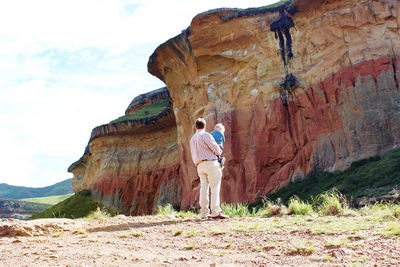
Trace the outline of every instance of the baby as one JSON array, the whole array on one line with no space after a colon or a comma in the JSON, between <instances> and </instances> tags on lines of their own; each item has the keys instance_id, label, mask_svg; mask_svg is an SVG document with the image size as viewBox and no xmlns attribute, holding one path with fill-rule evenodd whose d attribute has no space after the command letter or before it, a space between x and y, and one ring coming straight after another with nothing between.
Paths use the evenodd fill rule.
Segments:
<instances>
[{"instance_id":1,"label":"baby","mask_svg":"<svg viewBox=\"0 0 400 267\"><path fill-rule=\"evenodd\" d=\"M220 147L222 149L224 148L223 143L225 142L225 138L224 134L225 130L224 126L220 123L217 123L214 128L215 130L210 133L214 138L216 142ZM226 157L222 157L218 156L218 161L220 164L222 169L224 168L225 158Z\"/></svg>"}]
</instances>

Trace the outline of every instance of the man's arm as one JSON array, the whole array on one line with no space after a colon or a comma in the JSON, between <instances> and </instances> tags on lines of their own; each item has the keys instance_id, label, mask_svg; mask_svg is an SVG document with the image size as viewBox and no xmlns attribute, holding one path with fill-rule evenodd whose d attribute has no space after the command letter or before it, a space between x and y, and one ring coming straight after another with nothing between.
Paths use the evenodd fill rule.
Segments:
<instances>
[{"instance_id":1,"label":"man's arm","mask_svg":"<svg viewBox=\"0 0 400 267\"><path fill-rule=\"evenodd\" d=\"M195 153L196 153L195 149L194 138L193 136L190 141L190 150L192 159L195 164L196 164L196 158Z\"/></svg>"},{"instance_id":2,"label":"man's arm","mask_svg":"<svg viewBox=\"0 0 400 267\"><path fill-rule=\"evenodd\" d=\"M214 154L220 156L222 153L222 151L218 144L216 143L214 138L211 134L207 133L206 132L203 136L203 139L206 144Z\"/></svg>"}]
</instances>

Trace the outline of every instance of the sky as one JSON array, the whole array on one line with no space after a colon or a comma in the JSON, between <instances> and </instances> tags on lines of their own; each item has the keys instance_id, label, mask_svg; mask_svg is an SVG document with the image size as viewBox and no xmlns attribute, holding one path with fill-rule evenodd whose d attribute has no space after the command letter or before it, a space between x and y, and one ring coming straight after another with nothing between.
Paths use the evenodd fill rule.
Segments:
<instances>
[{"instance_id":1,"label":"sky","mask_svg":"<svg viewBox=\"0 0 400 267\"><path fill-rule=\"evenodd\" d=\"M0 1L0 183L33 187L48 186L74 176L66 171L70 165L82 156L93 128L124 115L125 110L133 98L140 94L165 86L161 81L147 72L148 58L160 44L177 35L189 26L193 17L202 12L221 7L246 8L262 6L277 2L276 0L253 0L249 1L233 0L204 0L198 1L176 0L23 0Z\"/></svg>"}]
</instances>

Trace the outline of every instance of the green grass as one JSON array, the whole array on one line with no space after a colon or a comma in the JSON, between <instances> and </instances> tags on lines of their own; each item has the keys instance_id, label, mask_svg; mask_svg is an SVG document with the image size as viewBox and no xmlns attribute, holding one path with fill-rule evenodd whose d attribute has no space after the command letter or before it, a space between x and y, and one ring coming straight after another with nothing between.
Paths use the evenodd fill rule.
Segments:
<instances>
[{"instance_id":1,"label":"green grass","mask_svg":"<svg viewBox=\"0 0 400 267\"><path fill-rule=\"evenodd\" d=\"M339 192L335 189L317 195L314 201L314 205L319 212L323 215L342 215L344 212L344 210L347 206L347 202L344 196Z\"/></svg>"},{"instance_id":2,"label":"green grass","mask_svg":"<svg viewBox=\"0 0 400 267\"><path fill-rule=\"evenodd\" d=\"M312 201L317 195L335 188L339 191L350 201L354 200L359 197L365 196L369 197L387 193L393 188L400 188L400 149L395 149L381 156L366 159L353 163L350 168L342 172L312 174L304 179L295 181L286 187L282 188L276 192L266 195L266 198L274 201L280 198L284 204L288 202L292 196L297 196L304 201ZM255 207L262 207L262 200L251 205ZM377 190L367 190L381 188L385 189L380 192Z\"/></svg>"},{"instance_id":3,"label":"green grass","mask_svg":"<svg viewBox=\"0 0 400 267\"><path fill-rule=\"evenodd\" d=\"M289 214L294 215L308 215L313 213L313 209L312 205L297 198L291 198L289 201Z\"/></svg>"},{"instance_id":4,"label":"green grass","mask_svg":"<svg viewBox=\"0 0 400 267\"><path fill-rule=\"evenodd\" d=\"M247 217L254 216L254 213L249 211L248 205L247 205L240 203L235 205L231 204L223 203L221 205L222 213L223 213L231 217Z\"/></svg>"},{"instance_id":5,"label":"green grass","mask_svg":"<svg viewBox=\"0 0 400 267\"><path fill-rule=\"evenodd\" d=\"M21 199L22 201L34 203L42 203L47 204L54 205L74 195L72 192L71 194L67 194L61 195L44 197L36 198L29 198Z\"/></svg>"},{"instance_id":6,"label":"green grass","mask_svg":"<svg viewBox=\"0 0 400 267\"><path fill-rule=\"evenodd\" d=\"M97 202L90 196L91 194L89 191L85 190L76 194L40 213L32 216L31 219L46 218L82 218L88 216L93 212L96 212L98 208L101 210L107 210L111 215L115 212L110 209L106 208L102 203Z\"/></svg>"},{"instance_id":7,"label":"green grass","mask_svg":"<svg viewBox=\"0 0 400 267\"><path fill-rule=\"evenodd\" d=\"M396 236L400 236L400 223L395 221L396 222L391 222L387 224L387 225L382 233L385 236L389 238Z\"/></svg>"},{"instance_id":8,"label":"green grass","mask_svg":"<svg viewBox=\"0 0 400 267\"><path fill-rule=\"evenodd\" d=\"M172 206L171 204L167 204L163 206L157 206L156 213L157 215L164 216L174 216L177 212Z\"/></svg>"},{"instance_id":9,"label":"green grass","mask_svg":"<svg viewBox=\"0 0 400 267\"><path fill-rule=\"evenodd\" d=\"M130 120L134 120L148 118L159 115L162 112L167 108L169 102L167 99L166 101L158 102L137 111L133 113L128 115L122 116L110 122L111 123L116 123L125 121Z\"/></svg>"},{"instance_id":10,"label":"green grass","mask_svg":"<svg viewBox=\"0 0 400 267\"><path fill-rule=\"evenodd\" d=\"M157 206L156 211L156 215L163 216L170 216L178 218L185 218L189 217L191 218L195 217L199 218L200 216L200 214L195 210L179 211L174 209L174 207L170 204L168 202L168 204L161 206Z\"/></svg>"}]
</instances>

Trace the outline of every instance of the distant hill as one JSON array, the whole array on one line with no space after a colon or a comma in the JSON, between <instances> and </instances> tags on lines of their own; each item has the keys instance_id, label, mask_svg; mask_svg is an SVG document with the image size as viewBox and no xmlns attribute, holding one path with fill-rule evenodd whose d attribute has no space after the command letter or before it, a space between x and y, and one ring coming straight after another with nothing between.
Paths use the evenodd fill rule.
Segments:
<instances>
[{"instance_id":1,"label":"distant hill","mask_svg":"<svg viewBox=\"0 0 400 267\"><path fill-rule=\"evenodd\" d=\"M28 198L20 199L21 201L34 203L38 203L54 205L74 195L72 192L71 194L59 195L45 197L33 198Z\"/></svg>"},{"instance_id":2,"label":"distant hill","mask_svg":"<svg viewBox=\"0 0 400 267\"><path fill-rule=\"evenodd\" d=\"M36 203L24 202L24 201L8 199L0 199L0 218L8 218L23 219L27 219L31 216L35 214L39 213L47 209L48 208L52 206L48 204Z\"/></svg>"},{"instance_id":3,"label":"distant hill","mask_svg":"<svg viewBox=\"0 0 400 267\"><path fill-rule=\"evenodd\" d=\"M55 184L50 186L38 188L19 186L15 186L4 183L0 183L0 198L13 199L34 198L69 194L74 193L72 186L72 178Z\"/></svg>"}]
</instances>

